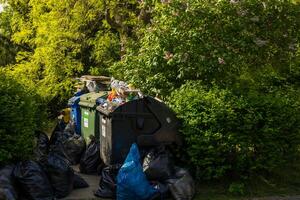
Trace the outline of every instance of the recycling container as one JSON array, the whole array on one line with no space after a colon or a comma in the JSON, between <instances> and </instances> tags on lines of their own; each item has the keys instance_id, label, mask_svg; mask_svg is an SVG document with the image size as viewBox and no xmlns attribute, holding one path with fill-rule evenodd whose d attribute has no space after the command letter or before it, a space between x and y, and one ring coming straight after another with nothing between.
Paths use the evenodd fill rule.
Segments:
<instances>
[{"instance_id":1,"label":"recycling container","mask_svg":"<svg viewBox=\"0 0 300 200\"><path fill-rule=\"evenodd\" d=\"M90 135L95 136L96 140L99 140L98 115L96 115L96 113L97 99L105 95L106 94L105 92L101 92L97 93L93 92L94 93L89 93L81 95L79 104L81 113L81 134L88 144L90 141Z\"/></svg>"},{"instance_id":2,"label":"recycling container","mask_svg":"<svg viewBox=\"0 0 300 200\"><path fill-rule=\"evenodd\" d=\"M105 109L101 106L97 106L99 124L100 144L100 155L104 163L107 165L123 163L132 144L132 143L136 143L141 147L146 147L159 145L163 144L180 143L178 132L179 123L174 113L163 103L151 97L144 97L139 99L133 100L119 106L112 111Z\"/></svg>"},{"instance_id":3,"label":"recycling container","mask_svg":"<svg viewBox=\"0 0 300 200\"><path fill-rule=\"evenodd\" d=\"M75 96L71 98L70 98L68 102L68 106L70 106L71 110L71 118L75 125L75 130L77 134L81 135L81 113L79 104L80 100L80 96Z\"/></svg>"}]
</instances>

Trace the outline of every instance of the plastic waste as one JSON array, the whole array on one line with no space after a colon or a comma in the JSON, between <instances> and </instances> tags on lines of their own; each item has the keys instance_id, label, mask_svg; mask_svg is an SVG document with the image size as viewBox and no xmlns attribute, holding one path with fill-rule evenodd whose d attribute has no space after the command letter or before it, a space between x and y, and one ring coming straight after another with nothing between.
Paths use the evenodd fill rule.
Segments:
<instances>
[{"instance_id":1,"label":"plastic waste","mask_svg":"<svg viewBox=\"0 0 300 200\"><path fill-rule=\"evenodd\" d=\"M56 126L50 137L49 143L50 145L54 145L58 140L61 135L65 133L64 137L66 137L68 135L70 136L74 134L75 132L75 126L74 122L70 122L66 124L62 121L64 120L59 120L59 121Z\"/></svg>"},{"instance_id":2,"label":"plastic waste","mask_svg":"<svg viewBox=\"0 0 300 200\"><path fill-rule=\"evenodd\" d=\"M143 171L142 167L140 163L140 156L138 148L136 144L133 144L131 147L126 159L120 170L117 176L117 200L144 200L149 199L153 196L158 192L155 188L150 185Z\"/></svg>"},{"instance_id":3,"label":"plastic waste","mask_svg":"<svg viewBox=\"0 0 300 200\"><path fill-rule=\"evenodd\" d=\"M93 174L96 173L98 168L101 163L100 154L100 146L98 142L96 142L94 137L91 137L91 141L88 145L84 153L81 158L79 168L81 173L89 174Z\"/></svg>"},{"instance_id":4,"label":"plastic waste","mask_svg":"<svg viewBox=\"0 0 300 200\"><path fill-rule=\"evenodd\" d=\"M175 172L175 177L166 181L167 182L172 195L175 200L191 200L193 197L195 193L195 184L193 179L189 173L186 169L180 168L176 167L178 168L175 168L176 174Z\"/></svg>"},{"instance_id":5,"label":"plastic waste","mask_svg":"<svg viewBox=\"0 0 300 200\"><path fill-rule=\"evenodd\" d=\"M62 131L53 131L50 137L49 141L49 145L54 145L56 142L59 136L60 133L61 135Z\"/></svg>"},{"instance_id":6,"label":"plastic waste","mask_svg":"<svg viewBox=\"0 0 300 200\"><path fill-rule=\"evenodd\" d=\"M89 92L99 92L100 90L96 82L92 80L86 80L86 86Z\"/></svg>"},{"instance_id":7,"label":"plastic waste","mask_svg":"<svg viewBox=\"0 0 300 200\"><path fill-rule=\"evenodd\" d=\"M107 98L108 101L112 101L113 99L117 97L117 93L115 89L112 89L112 90L109 94Z\"/></svg>"},{"instance_id":8,"label":"plastic waste","mask_svg":"<svg viewBox=\"0 0 300 200\"><path fill-rule=\"evenodd\" d=\"M160 147L158 148L152 149L145 157L143 163L143 170L148 180L163 181L170 178L174 172L173 162L172 161L170 157L170 154L166 151L164 147Z\"/></svg>"},{"instance_id":9,"label":"plastic waste","mask_svg":"<svg viewBox=\"0 0 300 200\"><path fill-rule=\"evenodd\" d=\"M50 146L49 150L50 152L54 151L63 156L66 156L63 153L63 145L64 141L65 141L73 135L67 132L55 132L51 135L50 140Z\"/></svg>"},{"instance_id":10,"label":"plastic waste","mask_svg":"<svg viewBox=\"0 0 300 200\"><path fill-rule=\"evenodd\" d=\"M72 164L78 164L80 161L82 155L85 150L86 146L85 141L82 137L76 134L74 134L66 140L65 140L63 144L63 148L64 154L66 157L71 163Z\"/></svg>"},{"instance_id":11,"label":"plastic waste","mask_svg":"<svg viewBox=\"0 0 300 200\"><path fill-rule=\"evenodd\" d=\"M98 190L94 193L95 196L103 198L114 198L116 197L117 181L117 176L118 172L121 167L120 163L116 165L114 165L108 166L102 169L101 177L100 179L99 186Z\"/></svg>"},{"instance_id":12,"label":"plastic waste","mask_svg":"<svg viewBox=\"0 0 300 200\"><path fill-rule=\"evenodd\" d=\"M20 190L20 196L32 200L50 200L54 199L53 191L51 187L50 183L46 174L39 165L39 164L33 161L22 161L24 162L19 162L15 167L13 173L14 176L16 180L17 186Z\"/></svg>"},{"instance_id":13,"label":"plastic waste","mask_svg":"<svg viewBox=\"0 0 300 200\"><path fill-rule=\"evenodd\" d=\"M36 146L34 150L35 160L41 164L44 165L47 161L47 157L49 150L49 139L47 135L43 132L39 131L35 131L36 141Z\"/></svg>"},{"instance_id":14,"label":"plastic waste","mask_svg":"<svg viewBox=\"0 0 300 200\"><path fill-rule=\"evenodd\" d=\"M49 143L50 145L55 144L55 143L57 139L59 134L63 132L66 126L66 125L62 119L60 119L57 123L50 137Z\"/></svg>"},{"instance_id":15,"label":"plastic waste","mask_svg":"<svg viewBox=\"0 0 300 200\"><path fill-rule=\"evenodd\" d=\"M85 188L89 187L89 185L82 177L77 174L74 174L74 183L73 188L76 189Z\"/></svg>"},{"instance_id":16,"label":"plastic waste","mask_svg":"<svg viewBox=\"0 0 300 200\"><path fill-rule=\"evenodd\" d=\"M102 108L106 109L111 111L115 109L119 106L129 101L137 99L142 96L141 92L133 87L133 85L129 84L125 83L127 82L117 80L112 78L110 86L111 88L111 90L108 95L105 102L103 99L99 104Z\"/></svg>"},{"instance_id":17,"label":"plastic waste","mask_svg":"<svg viewBox=\"0 0 300 200\"><path fill-rule=\"evenodd\" d=\"M85 141L82 136L80 136L76 134L72 134L69 132L64 131L66 132L55 132L57 135L53 137L56 137L54 145L51 145L50 150L52 152L54 152L67 159L70 163L74 165L79 163L86 146Z\"/></svg>"},{"instance_id":18,"label":"plastic waste","mask_svg":"<svg viewBox=\"0 0 300 200\"><path fill-rule=\"evenodd\" d=\"M14 165L9 165L7 166L6 166L0 170L0 199L13 200L19 199L17 193L15 189L15 182L13 176Z\"/></svg>"},{"instance_id":19,"label":"plastic waste","mask_svg":"<svg viewBox=\"0 0 300 200\"><path fill-rule=\"evenodd\" d=\"M66 126L63 132L67 132L73 135L73 133L74 135L76 131L75 127L75 123L71 120Z\"/></svg>"},{"instance_id":20,"label":"plastic waste","mask_svg":"<svg viewBox=\"0 0 300 200\"><path fill-rule=\"evenodd\" d=\"M74 172L72 168L70 167L70 163L64 158L52 152L50 152L48 156L48 163L46 168L49 179L51 184L53 188L55 197L60 198L62 198L66 196L71 192L73 188L74 178Z\"/></svg>"},{"instance_id":21,"label":"plastic waste","mask_svg":"<svg viewBox=\"0 0 300 200\"><path fill-rule=\"evenodd\" d=\"M155 196L154 196L150 199L153 200L158 200L165 199L169 198L170 194L168 185L158 182L154 184L154 188L159 191L158 192Z\"/></svg>"}]
</instances>

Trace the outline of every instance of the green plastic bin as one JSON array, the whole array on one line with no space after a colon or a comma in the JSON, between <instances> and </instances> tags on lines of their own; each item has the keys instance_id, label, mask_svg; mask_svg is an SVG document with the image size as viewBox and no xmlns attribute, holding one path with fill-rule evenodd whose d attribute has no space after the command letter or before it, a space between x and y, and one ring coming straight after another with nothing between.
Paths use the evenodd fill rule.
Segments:
<instances>
[{"instance_id":1,"label":"green plastic bin","mask_svg":"<svg viewBox=\"0 0 300 200\"><path fill-rule=\"evenodd\" d=\"M88 93L81 96L80 95L80 100L79 104L81 112L81 134L87 143L87 145L90 141L90 135L96 136L95 137L98 142L99 140L99 121L98 116L96 113L97 99L107 94L107 92L101 92L97 93L93 92L94 93Z\"/></svg>"}]
</instances>

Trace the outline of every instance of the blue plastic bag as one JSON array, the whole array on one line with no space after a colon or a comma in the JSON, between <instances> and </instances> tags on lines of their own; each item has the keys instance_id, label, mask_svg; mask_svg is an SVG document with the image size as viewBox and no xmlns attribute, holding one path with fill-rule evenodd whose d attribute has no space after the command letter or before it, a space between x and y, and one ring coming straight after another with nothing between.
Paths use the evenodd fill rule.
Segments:
<instances>
[{"instance_id":1,"label":"blue plastic bag","mask_svg":"<svg viewBox=\"0 0 300 200\"><path fill-rule=\"evenodd\" d=\"M124 163L118 173L117 178L117 200L145 200L149 199L153 196L158 192L155 188L150 185L143 171L142 167L140 163L140 156L138 148L136 144L133 144L131 147L126 159Z\"/></svg>"}]
</instances>

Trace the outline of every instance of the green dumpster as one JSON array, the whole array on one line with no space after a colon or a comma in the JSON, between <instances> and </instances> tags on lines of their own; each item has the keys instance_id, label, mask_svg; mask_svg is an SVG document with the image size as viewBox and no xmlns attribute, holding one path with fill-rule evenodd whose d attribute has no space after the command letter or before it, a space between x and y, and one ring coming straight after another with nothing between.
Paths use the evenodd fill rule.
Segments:
<instances>
[{"instance_id":1,"label":"green dumpster","mask_svg":"<svg viewBox=\"0 0 300 200\"><path fill-rule=\"evenodd\" d=\"M80 100L79 104L81 112L81 134L88 144L90 141L90 135L91 135L95 136L97 141L99 141L99 122L98 117L96 113L97 99L107 94L107 92L101 92L97 93L93 92L92 93L88 93L81 96L80 95Z\"/></svg>"}]
</instances>

